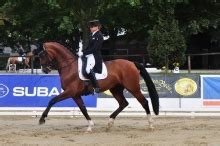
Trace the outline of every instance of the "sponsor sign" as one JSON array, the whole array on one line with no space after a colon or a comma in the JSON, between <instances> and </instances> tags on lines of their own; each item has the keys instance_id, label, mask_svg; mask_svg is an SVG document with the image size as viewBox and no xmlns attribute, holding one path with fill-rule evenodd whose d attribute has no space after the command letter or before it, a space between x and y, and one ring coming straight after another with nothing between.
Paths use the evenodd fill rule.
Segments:
<instances>
[{"instance_id":1,"label":"sponsor sign","mask_svg":"<svg viewBox=\"0 0 220 146\"><path fill-rule=\"evenodd\" d=\"M220 85L220 75L202 75L201 78L201 89L202 95L201 97L203 101L203 105L206 106L220 106L220 91L219 93Z\"/></svg>"},{"instance_id":2,"label":"sponsor sign","mask_svg":"<svg viewBox=\"0 0 220 146\"><path fill-rule=\"evenodd\" d=\"M178 80L177 80L175 84L174 85L175 90L179 95L186 96L190 96L194 94L197 90L197 84L193 79L189 78L182 78Z\"/></svg>"},{"instance_id":3,"label":"sponsor sign","mask_svg":"<svg viewBox=\"0 0 220 146\"><path fill-rule=\"evenodd\" d=\"M200 98L200 75L196 74L172 74L168 75L160 74L151 74L152 79L154 84L156 88L160 98ZM142 93L146 96L144 97L149 97L148 89L147 88L144 80L142 78L140 81L141 89ZM133 97L126 89L124 92L125 97L129 98ZM110 91L106 91L104 95L100 97L110 97L111 95Z\"/></svg>"},{"instance_id":4,"label":"sponsor sign","mask_svg":"<svg viewBox=\"0 0 220 146\"><path fill-rule=\"evenodd\" d=\"M60 79L58 75L0 75L0 107L43 107L47 106L47 105L51 98L52 98L58 95L63 91L60 84ZM88 96L83 96L83 99L87 107L96 107L97 100L96 96L90 95ZM77 106L71 97L68 99L60 102L55 105L57 107L73 107Z\"/></svg>"}]
</instances>

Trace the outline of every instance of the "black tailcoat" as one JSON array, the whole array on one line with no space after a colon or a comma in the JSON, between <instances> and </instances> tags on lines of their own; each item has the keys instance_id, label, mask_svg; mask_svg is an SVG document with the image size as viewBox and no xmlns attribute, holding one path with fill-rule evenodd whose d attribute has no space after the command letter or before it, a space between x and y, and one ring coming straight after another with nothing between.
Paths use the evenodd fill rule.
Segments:
<instances>
[{"instance_id":1,"label":"black tailcoat","mask_svg":"<svg viewBox=\"0 0 220 146\"><path fill-rule=\"evenodd\" d=\"M83 55L85 56L89 54L93 54L94 55L96 66L95 64L94 71L100 73L101 73L102 69L102 59L101 50L103 42L103 36L101 32L102 31L96 31L98 32L94 32L96 33L92 35L92 34L90 35L89 40L88 46L83 51Z\"/></svg>"}]
</instances>

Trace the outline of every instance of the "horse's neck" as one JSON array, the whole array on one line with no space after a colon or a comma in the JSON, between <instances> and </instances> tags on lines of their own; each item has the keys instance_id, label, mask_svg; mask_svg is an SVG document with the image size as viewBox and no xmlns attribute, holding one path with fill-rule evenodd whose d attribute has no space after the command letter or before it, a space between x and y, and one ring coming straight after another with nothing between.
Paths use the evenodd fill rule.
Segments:
<instances>
[{"instance_id":1,"label":"horse's neck","mask_svg":"<svg viewBox=\"0 0 220 146\"><path fill-rule=\"evenodd\" d=\"M62 49L57 49L55 50L57 55L55 57L58 62L69 61L67 60L72 59L76 60L77 59L76 56L74 56L71 52L64 48Z\"/></svg>"},{"instance_id":2,"label":"horse's neck","mask_svg":"<svg viewBox=\"0 0 220 146\"><path fill-rule=\"evenodd\" d=\"M72 54L73 53L64 48L59 49L58 47L56 50L55 48L56 53L55 57L54 55L56 62L57 60L58 66L57 65L59 74L62 74L64 70L68 72L69 71L74 69L72 67L73 65L77 67L78 66L74 64L77 64L77 57Z\"/></svg>"},{"instance_id":3,"label":"horse's neck","mask_svg":"<svg viewBox=\"0 0 220 146\"><path fill-rule=\"evenodd\" d=\"M75 76L78 76L78 61L77 59L71 60L72 59L68 60L66 61L68 62L62 62L58 63L57 70L58 68L58 72L61 78L61 79L66 78L67 74L70 78L70 76L75 78Z\"/></svg>"}]
</instances>

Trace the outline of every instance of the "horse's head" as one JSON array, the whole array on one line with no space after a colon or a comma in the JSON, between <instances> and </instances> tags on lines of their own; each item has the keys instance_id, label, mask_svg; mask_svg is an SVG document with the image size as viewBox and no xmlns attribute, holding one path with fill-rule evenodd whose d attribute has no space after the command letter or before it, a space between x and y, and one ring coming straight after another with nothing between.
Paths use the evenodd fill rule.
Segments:
<instances>
[{"instance_id":1,"label":"horse's head","mask_svg":"<svg viewBox=\"0 0 220 146\"><path fill-rule=\"evenodd\" d=\"M51 70L52 62L52 60L48 54L49 53L45 50L44 50L42 51L41 51L38 55L40 59L40 63L42 67L42 71L47 74L50 72L51 72L52 68Z\"/></svg>"},{"instance_id":2,"label":"horse's head","mask_svg":"<svg viewBox=\"0 0 220 146\"><path fill-rule=\"evenodd\" d=\"M54 66L60 70L68 66L77 60L76 56L72 55L72 53L67 49L63 46L55 42L48 42L38 47L37 51L33 52L33 53L38 55L40 59L40 63L42 67L42 71L45 73L49 73L51 71L52 65L54 68Z\"/></svg>"}]
</instances>

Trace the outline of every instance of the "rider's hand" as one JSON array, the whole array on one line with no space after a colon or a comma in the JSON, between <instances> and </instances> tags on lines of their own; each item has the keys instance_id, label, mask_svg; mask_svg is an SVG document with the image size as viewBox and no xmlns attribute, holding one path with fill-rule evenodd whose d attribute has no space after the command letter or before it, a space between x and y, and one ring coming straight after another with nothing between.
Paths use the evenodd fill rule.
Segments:
<instances>
[{"instance_id":1,"label":"rider's hand","mask_svg":"<svg viewBox=\"0 0 220 146\"><path fill-rule=\"evenodd\" d=\"M83 56L83 52L81 51L79 51L78 54L79 57Z\"/></svg>"}]
</instances>

